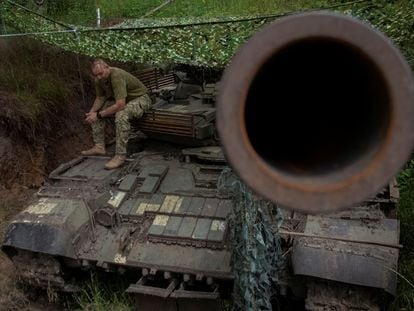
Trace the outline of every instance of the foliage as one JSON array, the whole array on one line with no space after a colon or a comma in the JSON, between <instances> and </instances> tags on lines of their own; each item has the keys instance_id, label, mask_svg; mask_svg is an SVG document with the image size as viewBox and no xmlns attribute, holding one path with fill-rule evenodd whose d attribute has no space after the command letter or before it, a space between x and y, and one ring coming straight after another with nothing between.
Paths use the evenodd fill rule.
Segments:
<instances>
[{"instance_id":1,"label":"foliage","mask_svg":"<svg viewBox=\"0 0 414 311\"><path fill-rule=\"evenodd\" d=\"M12 272L13 268L7 265L12 265L7 262L6 256L0 251L0 267L2 268L0 271L0 310L17 311L25 310L29 310L28 307L29 301L25 295L24 291L18 283L15 276Z\"/></svg>"},{"instance_id":2,"label":"foliage","mask_svg":"<svg viewBox=\"0 0 414 311\"><path fill-rule=\"evenodd\" d=\"M71 306L71 309L79 309L86 311L90 310L91 311L125 311L134 310L134 302L131 296L128 295L125 291L125 282L120 281L119 279L108 281L108 276L98 275L91 273L90 278L83 286L82 290L74 296L74 304L77 306Z\"/></svg>"},{"instance_id":3,"label":"foliage","mask_svg":"<svg viewBox=\"0 0 414 311\"><path fill-rule=\"evenodd\" d=\"M374 5L354 9L351 14L370 23L374 26L382 31L386 35L393 40L396 45L403 51L409 63L413 66L414 64L414 24L412 18L414 11L414 1L406 0L399 1L377 0Z\"/></svg>"},{"instance_id":4,"label":"foliage","mask_svg":"<svg viewBox=\"0 0 414 311\"><path fill-rule=\"evenodd\" d=\"M397 178L400 185L401 197L399 205L399 215L401 230L401 242L404 246L399 263L399 277L397 297L392 306L391 310L414 310L414 232L414 160L411 160Z\"/></svg>"},{"instance_id":5,"label":"foliage","mask_svg":"<svg viewBox=\"0 0 414 311\"><path fill-rule=\"evenodd\" d=\"M242 18L204 18L156 19L142 19L134 21L127 21L109 30L101 30L82 27L72 28L56 24L4 2L2 7L3 11L3 17L7 24L22 32L72 31L72 33L45 34L37 36L40 40L71 51L95 57L98 56L108 58L113 60L139 62L141 63L150 62L158 65L168 63L186 64L209 67L225 67L238 47L244 42L259 28L281 15L275 13L265 16L249 16ZM242 3L249 3L247 0Z\"/></svg>"},{"instance_id":6,"label":"foliage","mask_svg":"<svg viewBox=\"0 0 414 311\"><path fill-rule=\"evenodd\" d=\"M398 177L398 182L400 191L405 194L410 191L411 187L413 186L414 178L414 158L407 163L405 168L401 171Z\"/></svg>"},{"instance_id":7,"label":"foliage","mask_svg":"<svg viewBox=\"0 0 414 311\"><path fill-rule=\"evenodd\" d=\"M4 92L0 101L0 123L8 128L10 132L20 132L26 139L33 140L53 129L55 123L62 119L62 111L70 107L72 99L79 96L82 91L79 81L79 74L77 60L74 56L52 48L48 48L38 42L27 39L12 39L2 41L0 56L2 60L0 67L0 91ZM85 60L81 58L78 66L86 69ZM67 119L68 115L63 117ZM18 48L22 46L26 48Z\"/></svg>"},{"instance_id":8,"label":"foliage","mask_svg":"<svg viewBox=\"0 0 414 311\"><path fill-rule=\"evenodd\" d=\"M204 65L208 67L224 66L238 46L251 35L252 31L263 24L266 20L250 21L238 24L230 23L219 24L187 25L164 26L160 28L150 28L158 24L148 20L140 22L139 29L122 30L81 32L76 36L72 34L42 35L41 40L71 51L86 54L90 56L98 56L121 61L132 61L144 63L150 61L155 64L172 63L185 63L195 65ZM15 7L8 7L5 3L4 7L4 17L7 23L12 25L17 29L28 32L62 30L62 26L54 25L34 15L29 15L25 12ZM186 20L187 23L195 24L196 20ZM164 21L164 25L170 21Z\"/></svg>"},{"instance_id":9,"label":"foliage","mask_svg":"<svg viewBox=\"0 0 414 311\"><path fill-rule=\"evenodd\" d=\"M401 198L399 204L399 217L401 221L401 231L402 243L405 247L404 252L414 254L414 207L414 160L411 160L407 165L405 169L399 174L398 178L398 182L400 186Z\"/></svg>"},{"instance_id":10,"label":"foliage","mask_svg":"<svg viewBox=\"0 0 414 311\"><path fill-rule=\"evenodd\" d=\"M401 222L401 234L402 238L401 242L405 247L404 251L408 253L414 254L414 207L414 160L411 160L406 166L406 168L399 174L398 178L398 182L400 186L401 198L399 204L399 214Z\"/></svg>"},{"instance_id":11,"label":"foliage","mask_svg":"<svg viewBox=\"0 0 414 311\"><path fill-rule=\"evenodd\" d=\"M150 16L155 17L214 17L241 16L293 11L301 10L306 8L325 7L334 1L331 0L296 0L292 1L278 0L204 0L198 1L196 6L193 0L175 0ZM105 20L118 20L128 18L140 18L167 1L165 0L120 0L116 1L108 0L86 0L82 1L70 0L57 0L51 1L45 0L44 5L40 6L35 5L33 0L22 0L18 2L25 6L67 23L81 25L94 25L96 16L96 8L100 8L101 14L101 18Z\"/></svg>"},{"instance_id":12,"label":"foliage","mask_svg":"<svg viewBox=\"0 0 414 311\"><path fill-rule=\"evenodd\" d=\"M173 2L155 14L154 17L168 17L172 16L181 17L195 16L214 17L260 15L289 12L299 11L312 8L322 8L330 5L334 1L324 0L298 0L294 1L276 0L228 0L224 1L220 0L200 0L198 5L194 7L194 1L190 0L179 0Z\"/></svg>"},{"instance_id":13,"label":"foliage","mask_svg":"<svg viewBox=\"0 0 414 311\"><path fill-rule=\"evenodd\" d=\"M27 12L6 2L3 3L3 17L7 24L22 32L68 31L77 30L72 33L46 34L37 37L43 41L73 52L85 54L94 57L105 57L113 60L139 62L141 63L150 62L154 64L176 63L210 67L225 67L238 47L244 42L259 28L275 19L282 12L326 5L325 1L305 1L297 1L281 6L280 0L272 4L267 0L263 0L263 6L257 5L252 6L250 0L222 2L212 0L204 2L200 5L192 7L188 1L177 1L158 13L161 16L184 16L190 11L201 17L195 18L182 17L178 19L174 18L127 20L113 29L105 31L82 27L72 28L59 25ZM413 59L414 54L412 24L409 18L414 12L414 4L408 1L402 1L397 4L380 1L374 5L357 5L340 7L344 12L369 21L390 36L405 52L409 59ZM246 13L248 8L253 9L249 16L242 19L225 17L217 12L230 12L235 8L236 13ZM80 12L83 7L84 12L92 11L87 5L75 8L80 3L75 1L71 6L74 12ZM261 14L273 12L273 15L257 17L251 14ZM105 0L101 4L109 5ZM130 28L123 30L119 28Z\"/></svg>"},{"instance_id":14,"label":"foliage","mask_svg":"<svg viewBox=\"0 0 414 311\"><path fill-rule=\"evenodd\" d=\"M233 293L234 303L233 310L271 310L271 297L272 279L279 281L283 264L280 236L273 234L272 225L279 227L282 221L280 212L275 205L254 195L250 189L236 177L232 170L228 169L221 174L219 188L226 193L231 193L233 205L229 223L231 229L232 253L232 268L235 280Z\"/></svg>"}]
</instances>

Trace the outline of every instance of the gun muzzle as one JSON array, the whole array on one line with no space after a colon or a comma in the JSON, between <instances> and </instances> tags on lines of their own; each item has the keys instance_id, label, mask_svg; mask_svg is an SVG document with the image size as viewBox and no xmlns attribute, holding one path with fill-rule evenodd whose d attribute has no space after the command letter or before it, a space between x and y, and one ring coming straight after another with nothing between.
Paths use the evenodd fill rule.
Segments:
<instances>
[{"instance_id":1,"label":"gun muzzle","mask_svg":"<svg viewBox=\"0 0 414 311\"><path fill-rule=\"evenodd\" d=\"M398 171L410 157L414 141L414 92L412 71L400 53L385 36L367 25L351 17L327 12L316 12L289 16L276 21L260 30L237 52L223 76L217 108L217 126L225 153L232 166L243 180L260 195L282 205L310 213L329 211L352 205L379 191Z\"/></svg>"}]
</instances>

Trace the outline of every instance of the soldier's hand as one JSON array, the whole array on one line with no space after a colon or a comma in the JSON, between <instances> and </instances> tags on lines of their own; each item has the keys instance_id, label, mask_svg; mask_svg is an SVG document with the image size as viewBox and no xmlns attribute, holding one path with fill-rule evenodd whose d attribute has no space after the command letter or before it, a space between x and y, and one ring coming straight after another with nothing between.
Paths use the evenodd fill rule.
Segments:
<instances>
[{"instance_id":1,"label":"soldier's hand","mask_svg":"<svg viewBox=\"0 0 414 311\"><path fill-rule=\"evenodd\" d=\"M86 117L85 121L90 124L96 122L97 120L97 113L95 112L88 112L90 113L86 113Z\"/></svg>"}]
</instances>

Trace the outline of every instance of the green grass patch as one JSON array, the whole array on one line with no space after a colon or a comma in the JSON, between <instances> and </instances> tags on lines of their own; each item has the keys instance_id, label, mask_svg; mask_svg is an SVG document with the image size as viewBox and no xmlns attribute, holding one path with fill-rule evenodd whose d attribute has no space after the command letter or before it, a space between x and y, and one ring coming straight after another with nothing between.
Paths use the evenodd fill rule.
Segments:
<instances>
[{"instance_id":1,"label":"green grass patch","mask_svg":"<svg viewBox=\"0 0 414 311\"><path fill-rule=\"evenodd\" d=\"M391 310L414 310L414 253L405 251L403 251L399 263L398 287L397 296L390 309Z\"/></svg>"},{"instance_id":2,"label":"green grass patch","mask_svg":"<svg viewBox=\"0 0 414 311\"><path fill-rule=\"evenodd\" d=\"M86 59L81 57L77 59L74 54L70 54L28 38L6 39L0 43L0 56L2 60L0 64L0 90L2 94L0 110L0 117L13 131L17 131L25 137L32 140L41 133L47 134L56 122L62 119L67 119L71 116L63 113L75 102L79 102L82 93L79 75L79 66L82 73L84 84L90 85L91 81L87 75L89 71L89 66Z\"/></svg>"},{"instance_id":3,"label":"green grass patch","mask_svg":"<svg viewBox=\"0 0 414 311\"><path fill-rule=\"evenodd\" d=\"M399 213L401 236L400 242L404 247L401 252L401 256L399 262L398 289L396 298L390 309L393 310L414 310L414 160L411 160L397 178L400 186L400 192L401 196L399 204Z\"/></svg>"},{"instance_id":4,"label":"green grass patch","mask_svg":"<svg viewBox=\"0 0 414 311\"><path fill-rule=\"evenodd\" d=\"M196 6L193 0L177 0L163 9L153 16L160 17L186 17L190 16L205 17L236 16L262 15L286 12L299 11L307 9L325 7L329 5L329 1L323 0L316 1L304 0L287 1L283 0L228 0L224 1L220 0L206 0L198 1Z\"/></svg>"},{"instance_id":5,"label":"green grass patch","mask_svg":"<svg viewBox=\"0 0 414 311\"><path fill-rule=\"evenodd\" d=\"M97 274L91 273L89 280L85 281L80 292L75 294L69 303L69 308L74 309L100 311L116 310L117 311L127 311L134 310L134 302L133 297L125 292L126 288L130 284L128 280L102 273Z\"/></svg>"},{"instance_id":6,"label":"green grass patch","mask_svg":"<svg viewBox=\"0 0 414 311\"><path fill-rule=\"evenodd\" d=\"M410 253L414 255L414 160L411 160L407 165L405 169L402 171L398 177L398 181L400 188L400 192L401 196L399 204L399 218L401 222L401 242L404 246L403 253Z\"/></svg>"},{"instance_id":7,"label":"green grass patch","mask_svg":"<svg viewBox=\"0 0 414 311\"><path fill-rule=\"evenodd\" d=\"M323 8L339 2L330 0L294 0L290 1L280 0L202 0L195 2L192 0L175 0L158 11L151 15L151 17L210 17L233 16L243 16L267 14L306 10L306 9ZM107 0L87 0L83 1L56 1L45 2L42 12L56 19L71 24L95 26L96 18L96 8L100 8L102 20L108 20L122 18L139 18L164 3L166 0L121 0L117 1ZM25 5L33 9L40 10L32 3L27 0Z\"/></svg>"},{"instance_id":8,"label":"green grass patch","mask_svg":"<svg viewBox=\"0 0 414 311\"><path fill-rule=\"evenodd\" d=\"M6 259L6 255L0 251L0 310L7 310L11 311L24 310L29 310L28 308L29 302L21 286L17 282L16 278L13 272L13 267L9 266L12 264Z\"/></svg>"}]
</instances>

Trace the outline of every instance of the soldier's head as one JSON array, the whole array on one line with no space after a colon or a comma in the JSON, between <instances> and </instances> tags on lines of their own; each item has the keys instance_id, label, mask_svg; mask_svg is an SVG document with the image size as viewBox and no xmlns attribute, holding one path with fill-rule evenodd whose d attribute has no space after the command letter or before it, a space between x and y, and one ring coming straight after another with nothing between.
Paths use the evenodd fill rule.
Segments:
<instances>
[{"instance_id":1,"label":"soldier's head","mask_svg":"<svg viewBox=\"0 0 414 311\"><path fill-rule=\"evenodd\" d=\"M104 60L100 59L95 59L92 64L91 66L91 70L94 77L99 80L107 79L109 77L110 73L110 67Z\"/></svg>"}]
</instances>

